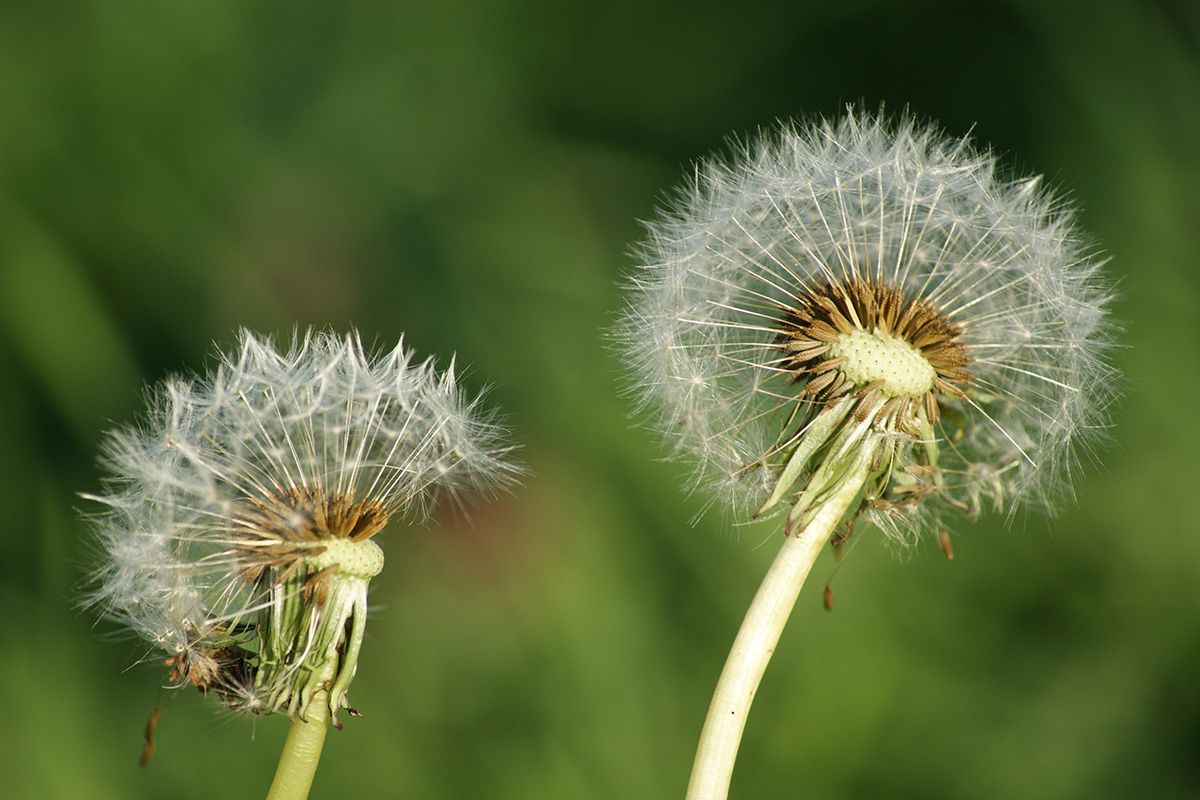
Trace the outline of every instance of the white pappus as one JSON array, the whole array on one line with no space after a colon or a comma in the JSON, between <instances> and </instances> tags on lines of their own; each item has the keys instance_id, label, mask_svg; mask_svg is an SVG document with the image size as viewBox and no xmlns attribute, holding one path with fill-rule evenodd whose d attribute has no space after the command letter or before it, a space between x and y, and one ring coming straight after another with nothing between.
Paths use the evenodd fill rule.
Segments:
<instances>
[{"instance_id":1,"label":"white pappus","mask_svg":"<svg viewBox=\"0 0 1200 800\"><path fill-rule=\"evenodd\" d=\"M693 483L735 509L765 511L779 503L790 506L788 528L798 525L851 475L867 476L851 519L863 513L890 534L912 534L948 508L973 515L985 504L1010 510L1022 504L1050 511L1068 487L1076 455L1102 435L1116 390L1116 373L1108 362L1113 328L1106 311L1113 295L1064 201L1043 189L1040 178L1003 178L994 155L906 117L891 120L851 109L841 120L782 125L724 157L702 162L694 177L648 225L617 338L630 368L632 389L675 452L694 464Z\"/></svg>"},{"instance_id":2,"label":"white pappus","mask_svg":"<svg viewBox=\"0 0 1200 800\"><path fill-rule=\"evenodd\" d=\"M521 471L509 458L512 448L495 417L457 386L453 366L440 373L431 360L417 362L402 341L390 352L376 356L365 349L357 333L297 332L288 350L277 349L271 340L242 330L237 351L220 354L216 368L204 378L170 378L152 390L148 415L139 424L110 432L103 449L103 462L111 472L102 494L86 496L107 508L90 518L104 557L86 601L129 627L161 653L176 683L216 693L231 708L301 717L320 691L336 723L355 671L366 617L368 581L383 568L383 555L373 538L393 517L414 524L425 519L437 497L506 487Z\"/></svg>"}]
</instances>

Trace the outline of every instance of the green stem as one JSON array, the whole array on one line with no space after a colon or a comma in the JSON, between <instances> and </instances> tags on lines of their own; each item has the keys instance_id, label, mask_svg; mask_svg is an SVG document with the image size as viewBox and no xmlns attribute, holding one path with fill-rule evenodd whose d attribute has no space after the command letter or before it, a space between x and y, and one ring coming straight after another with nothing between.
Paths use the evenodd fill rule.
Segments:
<instances>
[{"instance_id":1,"label":"green stem","mask_svg":"<svg viewBox=\"0 0 1200 800\"><path fill-rule=\"evenodd\" d=\"M327 731L330 716L327 692L321 691L314 695L306 710L307 719L303 719L298 715L293 719L267 800L305 800L308 796L318 763Z\"/></svg>"},{"instance_id":2,"label":"green stem","mask_svg":"<svg viewBox=\"0 0 1200 800\"><path fill-rule=\"evenodd\" d=\"M869 458L859 457L834 491L796 535L787 537L752 602L736 638L717 685L701 735L687 792L687 800L722 800L727 797L734 764L750 706L762 677L803 584L814 562L862 487L869 473Z\"/></svg>"}]
</instances>

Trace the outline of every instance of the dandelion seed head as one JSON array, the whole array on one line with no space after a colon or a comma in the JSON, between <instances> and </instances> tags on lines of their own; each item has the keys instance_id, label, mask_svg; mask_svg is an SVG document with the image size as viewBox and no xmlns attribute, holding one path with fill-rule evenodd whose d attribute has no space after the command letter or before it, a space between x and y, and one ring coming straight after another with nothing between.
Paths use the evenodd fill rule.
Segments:
<instances>
[{"instance_id":1,"label":"dandelion seed head","mask_svg":"<svg viewBox=\"0 0 1200 800\"><path fill-rule=\"evenodd\" d=\"M852 445L875 452L860 511L898 537L935 523L945 508L973 515L986 505L1010 511L1022 505L1051 511L1068 488L1075 459L1103 433L1117 378L1106 357L1113 344L1106 308L1112 296L1065 203L1042 188L1041 179L1003 178L991 153L905 117L894 121L852 110L840 120L782 127L739 148L731 157L701 163L694 178L648 226L619 335L638 398L677 453L695 464L692 487L704 487L738 512L812 492L831 450Z\"/></svg>"},{"instance_id":2,"label":"dandelion seed head","mask_svg":"<svg viewBox=\"0 0 1200 800\"><path fill-rule=\"evenodd\" d=\"M91 518L104 555L87 601L130 628L164 655L175 682L217 692L230 708L301 716L317 690L327 689L334 720L353 673L366 613L366 585L383 567L383 552L372 539L393 519L420 523L440 497L498 489L517 475L501 425L457 386L453 365L440 373L431 360L418 362L401 341L390 353L372 356L357 336L311 331L296 336L288 349L277 349L272 340L243 330L236 351L222 354L207 377L167 379L151 393L148 415L139 423L110 433L102 457L111 474L104 494L88 496L107 509Z\"/></svg>"}]
</instances>

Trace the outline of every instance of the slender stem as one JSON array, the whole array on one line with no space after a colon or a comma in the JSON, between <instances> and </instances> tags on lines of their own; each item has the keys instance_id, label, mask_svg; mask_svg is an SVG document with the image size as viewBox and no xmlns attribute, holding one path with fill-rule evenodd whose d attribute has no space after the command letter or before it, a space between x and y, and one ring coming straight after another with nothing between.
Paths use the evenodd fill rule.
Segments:
<instances>
[{"instance_id":1,"label":"slender stem","mask_svg":"<svg viewBox=\"0 0 1200 800\"><path fill-rule=\"evenodd\" d=\"M752 602L735 640L717 685L701 735L686 796L688 800L723 800L727 797L733 768L749 709L762 677L803 584L814 562L864 483L869 470L866 460L860 460L851 474L847 476L806 525L793 536L787 537Z\"/></svg>"},{"instance_id":2,"label":"slender stem","mask_svg":"<svg viewBox=\"0 0 1200 800\"><path fill-rule=\"evenodd\" d=\"M267 800L305 800L308 796L318 763L328 728L329 716L328 695L324 690L314 694L306 711L308 719L303 719L298 715L293 719Z\"/></svg>"}]
</instances>

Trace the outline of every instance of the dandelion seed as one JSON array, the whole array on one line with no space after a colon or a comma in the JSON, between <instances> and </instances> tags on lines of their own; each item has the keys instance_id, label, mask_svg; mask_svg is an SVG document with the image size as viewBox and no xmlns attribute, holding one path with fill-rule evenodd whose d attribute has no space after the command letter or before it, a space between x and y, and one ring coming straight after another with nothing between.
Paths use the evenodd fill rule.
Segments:
<instances>
[{"instance_id":1,"label":"dandelion seed","mask_svg":"<svg viewBox=\"0 0 1200 800\"><path fill-rule=\"evenodd\" d=\"M173 682L216 694L228 708L255 713L281 712L303 721L319 701L335 725L356 669L366 621L368 584L383 567L383 552L373 539L392 519L421 522L439 496L491 490L508 484L519 471L508 458L510 449L497 422L457 387L453 367L439 375L431 361L417 362L401 342L391 353L372 358L355 335L306 332L285 351L244 330L236 353L222 354L217 369L204 379L167 379L152 395L150 413L141 425L112 432L105 446L105 461L112 472L104 494L87 496L108 508L92 519L105 557L88 601L136 632L164 659Z\"/></svg>"},{"instance_id":2,"label":"dandelion seed","mask_svg":"<svg viewBox=\"0 0 1200 800\"><path fill-rule=\"evenodd\" d=\"M643 408L651 409L676 453L695 463L693 485L713 489L713 500L756 515L786 508L786 540L745 617L713 697L689 785L688 800L725 797L749 706L798 593L819 552L831 539L840 547L861 517L896 537L943 529L940 517L949 510L973 516L984 504L1011 511L1021 504L1051 510L1068 487L1076 454L1102 433L1115 392L1115 373L1106 360L1112 337L1105 309L1112 296L1099 274L1101 262L1084 249L1069 210L1033 180L999 178L994 156L905 118L893 123L853 111L838 122L782 127L727 160L704 163L687 189L650 226L620 334Z\"/></svg>"}]
</instances>

